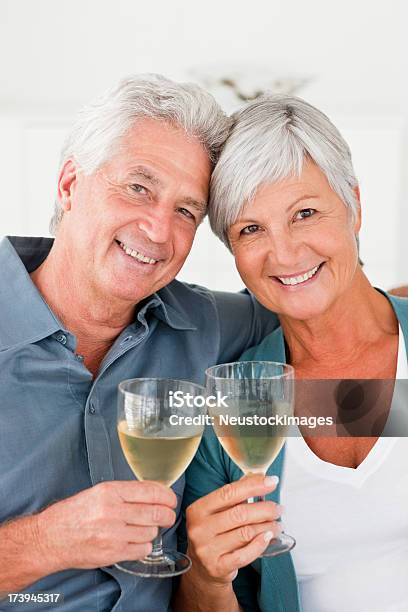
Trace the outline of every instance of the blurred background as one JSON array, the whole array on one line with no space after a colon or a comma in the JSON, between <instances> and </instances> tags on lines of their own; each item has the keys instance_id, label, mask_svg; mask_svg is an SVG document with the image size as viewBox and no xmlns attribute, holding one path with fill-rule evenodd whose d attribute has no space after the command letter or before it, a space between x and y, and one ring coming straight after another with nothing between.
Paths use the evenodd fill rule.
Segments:
<instances>
[{"instance_id":1,"label":"blurred background","mask_svg":"<svg viewBox=\"0 0 408 612\"><path fill-rule=\"evenodd\" d=\"M188 2L184 0L141 2L130 0L0 0L0 234L47 235L53 208L60 147L77 109L125 75L137 72L158 72L179 80L193 80L207 85L227 111L236 109L240 97L265 88L296 93L327 113L350 143L361 190L363 221L360 250L370 281L385 288L408 282L408 147L408 5L405 0L308 0L272 0ZM242 287L231 256L211 233L206 222L198 231L193 251L178 278L220 289L236 290Z\"/></svg>"}]
</instances>

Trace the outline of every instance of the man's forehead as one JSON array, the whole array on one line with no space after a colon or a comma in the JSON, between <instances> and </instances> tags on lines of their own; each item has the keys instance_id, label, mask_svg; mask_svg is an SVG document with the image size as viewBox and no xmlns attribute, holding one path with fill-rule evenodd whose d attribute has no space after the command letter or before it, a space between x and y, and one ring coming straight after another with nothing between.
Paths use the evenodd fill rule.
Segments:
<instances>
[{"instance_id":1,"label":"man's forehead","mask_svg":"<svg viewBox=\"0 0 408 612\"><path fill-rule=\"evenodd\" d=\"M175 144L190 147L197 144L204 151L206 150L200 141L196 136L189 134L183 126L160 119L155 119L148 117L140 117L135 120L121 137L120 142L123 146L137 149L138 145L142 146L161 145L169 139Z\"/></svg>"}]
</instances>

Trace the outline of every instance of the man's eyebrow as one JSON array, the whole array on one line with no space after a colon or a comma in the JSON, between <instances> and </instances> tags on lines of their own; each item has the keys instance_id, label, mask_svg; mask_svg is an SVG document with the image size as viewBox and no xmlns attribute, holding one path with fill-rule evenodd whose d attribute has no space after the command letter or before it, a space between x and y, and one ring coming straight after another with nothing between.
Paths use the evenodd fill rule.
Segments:
<instances>
[{"instance_id":1,"label":"man's eyebrow","mask_svg":"<svg viewBox=\"0 0 408 612\"><path fill-rule=\"evenodd\" d=\"M144 166L135 166L129 170L128 177L142 177L154 185L161 187L162 183L159 178L152 173L150 169ZM189 196L180 198L181 203L187 204L195 208L199 212L204 215L205 215L207 207L207 201L201 200L197 200Z\"/></svg>"},{"instance_id":2,"label":"man's eyebrow","mask_svg":"<svg viewBox=\"0 0 408 612\"><path fill-rule=\"evenodd\" d=\"M205 201L200 201L196 200L193 198L189 197L185 197L180 200L181 203L187 204L191 206L197 210L197 211L203 215L205 215L207 208L207 202Z\"/></svg>"},{"instance_id":3,"label":"man's eyebrow","mask_svg":"<svg viewBox=\"0 0 408 612\"><path fill-rule=\"evenodd\" d=\"M137 166L130 169L128 173L129 177L142 177L149 182L154 185L161 186L161 182L149 169L144 166Z\"/></svg>"}]
</instances>

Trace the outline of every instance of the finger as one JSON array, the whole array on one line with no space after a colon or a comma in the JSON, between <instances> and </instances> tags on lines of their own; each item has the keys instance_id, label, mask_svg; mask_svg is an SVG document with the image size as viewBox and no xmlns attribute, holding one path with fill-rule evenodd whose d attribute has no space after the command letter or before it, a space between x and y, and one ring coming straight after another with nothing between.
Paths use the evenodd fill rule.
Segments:
<instances>
[{"instance_id":1,"label":"finger","mask_svg":"<svg viewBox=\"0 0 408 612\"><path fill-rule=\"evenodd\" d=\"M174 509L177 505L177 498L174 492L171 488L165 486L160 483L151 481L120 481L113 484L117 484L116 491L123 501L134 503L145 503L166 505Z\"/></svg>"},{"instance_id":2,"label":"finger","mask_svg":"<svg viewBox=\"0 0 408 612\"><path fill-rule=\"evenodd\" d=\"M212 533L217 534L221 534L239 527L250 525L256 523L261 523L275 520L281 516L283 511L283 507L271 501L263 501L249 504L247 503L242 503L227 509L212 516L208 526Z\"/></svg>"},{"instance_id":3,"label":"finger","mask_svg":"<svg viewBox=\"0 0 408 612\"><path fill-rule=\"evenodd\" d=\"M198 516L206 516L238 504L252 497L261 496L265 495L275 489L279 481L278 476L268 476L266 477L261 474L252 474L232 483L229 483L205 496L193 504L194 508L194 513Z\"/></svg>"},{"instance_id":4,"label":"finger","mask_svg":"<svg viewBox=\"0 0 408 612\"><path fill-rule=\"evenodd\" d=\"M150 526L144 527L127 525L121 531L118 537L120 537L126 543L140 544L152 542L153 539L156 538L159 532L159 528L154 526Z\"/></svg>"},{"instance_id":5,"label":"finger","mask_svg":"<svg viewBox=\"0 0 408 612\"><path fill-rule=\"evenodd\" d=\"M259 535L253 540L245 546L236 550L233 552L222 556L219 560L218 568L221 574L228 574L251 563L263 553L274 535L271 531Z\"/></svg>"},{"instance_id":6,"label":"finger","mask_svg":"<svg viewBox=\"0 0 408 612\"><path fill-rule=\"evenodd\" d=\"M121 552L119 561L131 561L135 560L142 559L148 555L152 552L152 543L137 544L129 543L124 547L122 554Z\"/></svg>"},{"instance_id":7,"label":"finger","mask_svg":"<svg viewBox=\"0 0 408 612\"><path fill-rule=\"evenodd\" d=\"M175 523L176 517L176 513L166 505L158 505L131 503L126 503L121 505L120 511L121 513L121 519L126 523L130 525L152 526L169 527Z\"/></svg>"},{"instance_id":8,"label":"finger","mask_svg":"<svg viewBox=\"0 0 408 612\"><path fill-rule=\"evenodd\" d=\"M245 546L254 540L258 536L272 531L274 537L276 537L282 532L282 528L279 522L275 521L243 526L221 535L214 539L217 549L217 553L220 557L226 554L231 553Z\"/></svg>"}]
</instances>

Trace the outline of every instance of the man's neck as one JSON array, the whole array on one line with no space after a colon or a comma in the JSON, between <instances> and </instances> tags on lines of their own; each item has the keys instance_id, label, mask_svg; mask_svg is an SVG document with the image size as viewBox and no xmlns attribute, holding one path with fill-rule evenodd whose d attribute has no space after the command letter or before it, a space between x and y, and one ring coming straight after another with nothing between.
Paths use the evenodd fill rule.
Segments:
<instances>
[{"instance_id":1,"label":"man's neck","mask_svg":"<svg viewBox=\"0 0 408 612\"><path fill-rule=\"evenodd\" d=\"M135 309L134 305L119 303L112 299L107 300L101 296L96 295L92 287L88 287L85 283L78 283L77 277L66 263L62 266L60 262L67 258L62 258L54 245L45 261L31 275L32 280L53 312L58 318L66 329L76 337L77 344L76 351L84 357L85 364L95 375L102 360L119 334L133 321Z\"/></svg>"}]
</instances>

